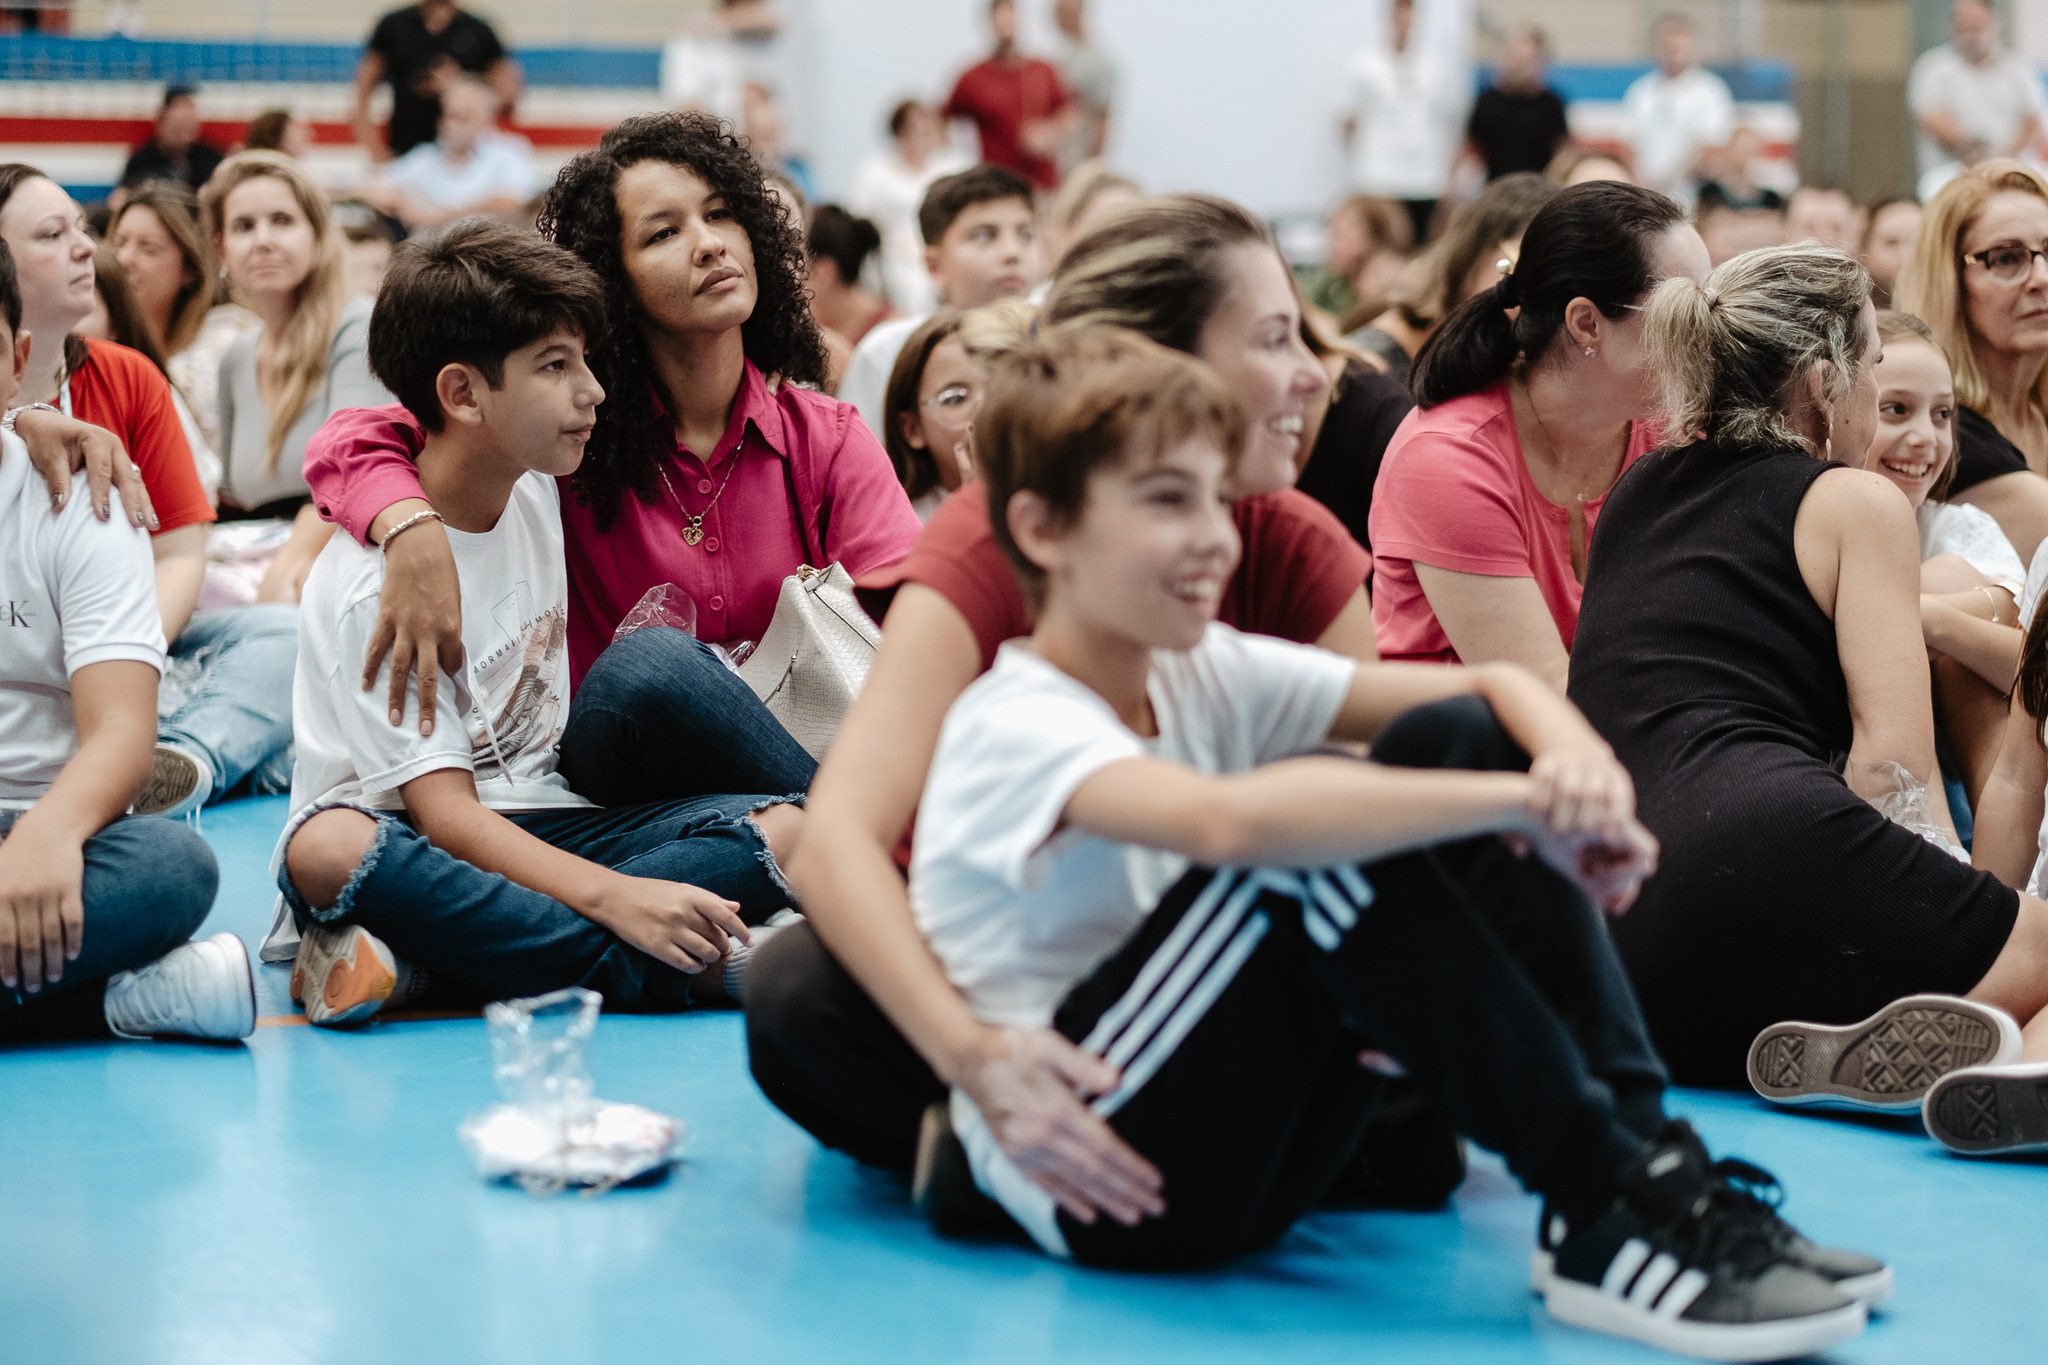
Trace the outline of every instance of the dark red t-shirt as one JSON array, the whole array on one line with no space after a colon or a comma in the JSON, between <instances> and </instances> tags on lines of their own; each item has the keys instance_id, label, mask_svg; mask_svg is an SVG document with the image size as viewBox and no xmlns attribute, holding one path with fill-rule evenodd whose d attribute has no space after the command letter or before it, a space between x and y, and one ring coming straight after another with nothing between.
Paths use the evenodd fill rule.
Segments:
<instances>
[{"instance_id":1,"label":"dark red t-shirt","mask_svg":"<svg viewBox=\"0 0 2048 1365\"><path fill-rule=\"evenodd\" d=\"M1025 123L1050 118L1072 101L1054 66L1032 58L1012 58L1005 60L988 59L962 73L943 111L947 118L966 118L976 125L981 140L981 160L1013 170L1039 188L1052 190L1059 185L1058 167L1049 159L1026 152L1019 139Z\"/></svg>"},{"instance_id":2,"label":"dark red t-shirt","mask_svg":"<svg viewBox=\"0 0 2048 1365\"><path fill-rule=\"evenodd\" d=\"M1317 641L1371 574L1372 558L1328 509L1298 490L1236 500L1232 515L1243 544L1243 555L1219 605L1219 620L1237 629L1307 644ZM911 582L936 590L964 615L977 640L982 673L991 668L1001 643L1030 633L1031 617L1019 585L993 536L984 486L978 483L942 502L908 555L897 564L860 577L857 587L864 607L880 621L896 588ZM906 829L895 853L900 867L909 866L912 830Z\"/></svg>"}]
</instances>

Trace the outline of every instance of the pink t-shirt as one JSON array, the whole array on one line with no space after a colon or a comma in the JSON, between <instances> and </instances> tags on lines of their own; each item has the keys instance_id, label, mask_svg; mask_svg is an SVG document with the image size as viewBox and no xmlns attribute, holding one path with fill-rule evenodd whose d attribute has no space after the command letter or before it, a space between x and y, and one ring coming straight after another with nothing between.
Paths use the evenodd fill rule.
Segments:
<instances>
[{"instance_id":1,"label":"pink t-shirt","mask_svg":"<svg viewBox=\"0 0 2048 1365\"><path fill-rule=\"evenodd\" d=\"M664 465L668 480L651 506L624 493L615 522L600 532L594 509L578 504L571 479L560 481L570 599L568 639L572 681L579 683L620 622L651 586L674 583L695 599L698 638L713 642L759 639L773 616L782 580L810 559L840 563L857 576L901 560L924 529L882 449L851 406L787 383L771 392L750 360L725 433L707 460L677 445ZM420 427L405 408L394 406L338 411L308 443L305 473L320 512L361 542L376 515L394 502L422 496L411 458L422 446ZM684 509L704 517L699 545L684 544Z\"/></svg>"},{"instance_id":2,"label":"pink t-shirt","mask_svg":"<svg viewBox=\"0 0 2048 1365\"><path fill-rule=\"evenodd\" d=\"M1376 640L1383 660L1460 663L1416 577L1415 562L1474 575L1535 579L1567 652L1574 639L1583 588L1571 564L1568 510L1542 497L1530 475L1515 427L1508 388L1504 385L1411 412L1391 438L1376 485L1369 520L1375 563L1372 592ZM1658 424L1640 419L1633 424L1623 469L1658 444ZM1582 504L1589 544L1605 494Z\"/></svg>"}]
</instances>

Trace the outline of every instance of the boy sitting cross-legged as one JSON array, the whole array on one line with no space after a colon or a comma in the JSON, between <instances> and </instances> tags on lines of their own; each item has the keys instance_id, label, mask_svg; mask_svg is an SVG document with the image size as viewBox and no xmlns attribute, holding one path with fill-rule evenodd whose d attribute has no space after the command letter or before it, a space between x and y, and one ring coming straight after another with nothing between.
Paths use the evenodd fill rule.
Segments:
<instances>
[{"instance_id":1,"label":"boy sitting cross-legged","mask_svg":"<svg viewBox=\"0 0 2048 1365\"><path fill-rule=\"evenodd\" d=\"M163 818L123 815L149 775L157 721L157 687L165 655L149 541L116 504L105 522L94 516L83 473L74 477L66 504L58 510L10 425L0 433L0 1042L169 1035L224 1041L247 1037L255 1026L253 982L247 950L232 933L186 942L211 909L219 875L213 853L191 828ZM33 337L21 329L23 306L11 252L0 242L0 406L13 402L33 344L62 346L62 337Z\"/></svg>"},{"instance_id":2,"label":"boy sitting cross-legged","mask_svg":"<svg viewBox=\"0 0 2048 1365\"><path fill-rule=\"evenodd\" d=\"M466 661L436 696L432 726L392 725L381 692L366 691L359 676L380 605L381 553L336 536L306 580L294 701L294 814L278 847L278 882L301 933L292 980L314 1024L360 1023L386 1005L418 1000L429 977L490 1000L580 984L602 992L611 1008L660 1012L723 997L717 970L757 924L789 903L774 862L799 815L784 795L733 795L599 809L558 774L558 746L575 747L585 700L632 714L656 712L661 679L634 665L632 636L600 656L571 705L565 649L567 584L556 480L579 466L603 391L585 363L586 342L604 327L602 283L576 256L529 233L472 218L396 251L369 327L370 366L428 432L417 462L422 486L446 526L458 567Z\"/></svg>"},{"instance_id":3,"label":"boy sitting cross-legged","mask_svg":"<svg viewBox=\"0 0 2048 1365\"><path fill-rule=\"evenodd\" d=\"M1721 1360L1798 1356L1857 1333L1892 1277L1880 1262L1805 1242L1752 1191L1764 1173L1711 1159L1691 1127L1663 1113L1664 1075L1599 914L1624 910L1655 863L1655 843L1635 819L1630 779L1576 709L1519 666L1362 665L1312 648L1238 633L1214 620L1239 552L1225 490L1244 437L1244 416L1199 363L1125 332L1059 333L999 363L975 428L997 538L1040 613L1029 641L1012 642L948 712L921 805L911 873L911 902L932 948L979 1017L1003 1028L1013 1051L1053 1056L1123 1156L1077 1189L1052 1172L1067 1134L974 1106L961 1091L926 1115L915 1193L935 1223L971 1223L979 1187L1049 1252L1096 1264L1151 1268L1212 1263L1271 1244L1316 1203L1351 1155L1370 1114L1374 1070L1405 1070L1421 1093L1546 1200L1533 1279L1556 1317ZM1373 761L1313 753L1331 739L1371 743Z\"/></svg>"}]
</instances>

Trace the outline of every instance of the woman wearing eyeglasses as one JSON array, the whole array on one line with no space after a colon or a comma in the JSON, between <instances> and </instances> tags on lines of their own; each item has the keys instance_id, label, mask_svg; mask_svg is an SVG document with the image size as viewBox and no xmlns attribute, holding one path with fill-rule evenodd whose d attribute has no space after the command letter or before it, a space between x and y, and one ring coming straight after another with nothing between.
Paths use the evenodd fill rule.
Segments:
<instances>
[{"instance_id":1,"label":"woman wearing eyeglasses","mask_svg":"<svg viewBox=\"0 0 2048 1365\"><path fill-rule=\"evenodd\" d=\"M1002 300L968 312L942 310L918 328L905 343L886 387L883 430L884 448L920 519L927 522L947 496L976 477L971 450L972 424L981 402L989 360L1018 343L1028 333L1034 310L1020 300Z\"/></svg>"},{"instance_id":2,"label":"woman wearing eyeglasses","mask_svg":"<svg viewBox=\"0 0 2048 1365\"><path fill-rule=\"evenodd\" d=\"M1951 357L1957 402L1957 466L1949 500L1978 506L1993 515L2025 563L2048 534L2048 452L2048 181L2015 159L1984 162L1955 178L1927 205L1911 258L1901 275L1895 297L1898 309L1924 319Z\"/></svg>"}]
</instances>

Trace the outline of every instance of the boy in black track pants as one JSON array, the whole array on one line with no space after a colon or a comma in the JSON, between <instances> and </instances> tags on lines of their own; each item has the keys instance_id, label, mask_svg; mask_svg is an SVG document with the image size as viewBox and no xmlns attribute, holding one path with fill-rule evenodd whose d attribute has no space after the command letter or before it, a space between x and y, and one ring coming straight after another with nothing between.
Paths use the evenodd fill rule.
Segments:
<instances>
[{"instance_id":1,"label":"boy in black track pants","mask_svg":"<svg viewBox=\"0 0 2048 1365\"><path fill-rule=\"evenodd\" d=\"M1422 1094L1547 1199L1535 1283L1559 1319L1718 1359L1803 1355L1856 1334L1891 1279L1882 1263L1806 1243L1750 1191L1762 1172L1710 1159L1689 1127L1662 1114L1663 1074L1591 899L1619 913L1654 864L1654 843L1635 820L1627 777L1576 711L1524 669L1370 666L1216 625L1214 611L1239 551L1223 499L1244 419L1199 365L1125 333L1097 330L1059 336L1003 362L976 428L998 539L1041 611L1031 641L1013 643L949 711L923 800L910 886L920 929L977 1016L1010 1030L1055 1029L1089 1058L1092 1107L1140 1156L1102 1219L1039 1159L1057 1136L1017 1133L958 1093L928 1116L920 1175L930 1207L957 1206L971 1181L1049 1252L1094 1264L1147 1268L1204 1265L1270 1244L1320 1197L1358 1142L1375 1090L1361 1062L1407 1071ZM1313 753L1331 739L1373 743L1373 763Z\"/></svg>"}]
</instances>

